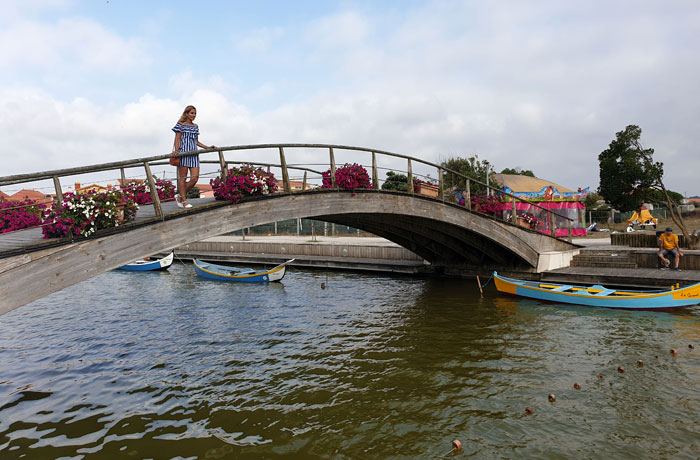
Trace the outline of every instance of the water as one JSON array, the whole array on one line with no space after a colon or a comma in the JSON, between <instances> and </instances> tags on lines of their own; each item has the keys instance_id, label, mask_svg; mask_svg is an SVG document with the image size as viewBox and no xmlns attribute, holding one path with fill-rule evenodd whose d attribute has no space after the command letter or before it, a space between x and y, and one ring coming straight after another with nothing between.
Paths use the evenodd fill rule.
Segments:
<instances>
[{"instance_id":1,"label":"water","mask_svg":"<svg viewBox=\"0 0 700 460\"><path fill-rule=\"evenodd\" d=\"M281 284L265 286L208 282L197 278L190 266L175 264L169 272L144 274L112 271L0 317L0 458L157 458L269 458L336 459L435 458L449 453L452 439L460 439L465 449L456 458L690 458L699 458L700 307L676 313L624 312L548 305L498 296L490 284L481 300L474 281L445 281L358 274L291 271ZM552 404L546 397L551 391L558 399ZM680 351L675 358L668 352L672 347Z\"/></svg>"}]
</instances>

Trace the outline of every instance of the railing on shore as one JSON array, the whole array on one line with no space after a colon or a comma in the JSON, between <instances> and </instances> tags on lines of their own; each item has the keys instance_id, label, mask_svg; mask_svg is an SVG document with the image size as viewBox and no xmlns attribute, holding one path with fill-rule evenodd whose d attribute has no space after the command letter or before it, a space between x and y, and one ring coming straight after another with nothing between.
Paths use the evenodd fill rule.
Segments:
<instances>
[{"instance_id":1,"label":"railing on shore","mask_svg":"<svg viewBox=\"0 0 700 460\"><path fill-rule=\"evenodd\" d=\"M406 193L444 202L464 201L464 207L470 211L517 225L557 236L556 228L565 228L567 237L571 239L571 218L506 192L456 171L428 161L406 155L375 149L343 145L294 143L290 144L259 144L221 147L180 153L177 157L194 154L215 156L215 160L203 159L200 163L217 165L217 173L225 175L229 165L240 164L251 164L256 166L279 169L282 177L282 194L310 193L307 189L311 182L320 180L324 172L305 166L316 166L307 164L288 164L285 149L323 149L328 151L328 169L332 188L338 189L335 179L337 167L336 151L362 152L371 154L371 165L362 166L371 170L372 190L380 190L379 169L388 169L378 167L377 157L382 156L406 160L406 171L390 169L407 174ZM46 180L52 180L56 201L61 202L64 196L59 178L108 171L119 171L122 187L127 184L126 170L132 168L143 168L156 216L162 218L163 212L151 166L168 165L170 154L64 169L0 177L0 187ZM260 149L277 149L280 163L263 163L256 161L226 161L225 152L262 150ZM491 209L486 213L482 207L472 205L472 190L478 189L485 192L487 202L494 199L498 204L497 210ZM547 218L535 225L536 219L526 222L518 213L517 203L525 203L527 209L536 210ZM293 189L289 171L303 173L301 189L297 191ZM433 179L430 175L413 173L417 165L435 170L437 178ZM436 184L421 182L417 191L413 181L419 177L435 180ZM432 196L421 193L421 189L433 191ZM451 178L452 183L446 184L446 174ZM309 173L315 177L309 178Z\"/></svg>"}]
</instances>

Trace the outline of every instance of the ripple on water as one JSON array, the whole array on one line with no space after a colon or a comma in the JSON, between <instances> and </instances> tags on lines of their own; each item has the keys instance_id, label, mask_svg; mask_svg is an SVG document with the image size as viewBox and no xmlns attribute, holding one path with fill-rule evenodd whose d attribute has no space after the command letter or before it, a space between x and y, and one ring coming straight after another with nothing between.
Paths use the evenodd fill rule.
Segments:
<instances>
[{"instance_id":1,"label":"ripple on water","mask_svg":"<svg viewBox=\"0 0 700 460\"><path fill-rule=\"evenodd\" d=\"M196 277L189 266L175 264L169 272L143 276L112 271L0 317L0 450L6 458L78 457L86 455L168 458L389 458L432 457L449 452L451 439L461 439L466 454L481 458L692 458L698 450L697 421L700 399L695 389L700 376L700 348L688 349L687 344L700 342L700 308L672 314L625 312L555 306L499 297L489 290L482 300L473 283L350 274L290 271L283 285L253 286L206 282ZM667 353L672 346L680 350L676 358ZM551 391L558 396L553 404L546 399ZM129 286L125 289L106 290L104 286ZM625 374L615 372L618 365L625 365ZM535 411L525 415L526 405Z\"/></svg>"}]
</instances>

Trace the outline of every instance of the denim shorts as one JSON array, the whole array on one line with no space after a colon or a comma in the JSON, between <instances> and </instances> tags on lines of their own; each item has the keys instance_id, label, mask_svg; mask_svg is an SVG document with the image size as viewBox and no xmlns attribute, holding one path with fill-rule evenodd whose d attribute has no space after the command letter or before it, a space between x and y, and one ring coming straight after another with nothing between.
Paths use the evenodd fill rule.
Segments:
<instances>
[{"instance_id":1,"label":"denim shorts","mask_svg":"<svg viewBox=\"0 0 700 460\"><path fill-rule=\"evenodd\" d=\"M660 251L660 254L665 257L666 257L670 254L671 254L675 257L679 256L678 255L678 251L675 249L667 250L669 249L664 249Z\"/></svg>"}]
</instances>

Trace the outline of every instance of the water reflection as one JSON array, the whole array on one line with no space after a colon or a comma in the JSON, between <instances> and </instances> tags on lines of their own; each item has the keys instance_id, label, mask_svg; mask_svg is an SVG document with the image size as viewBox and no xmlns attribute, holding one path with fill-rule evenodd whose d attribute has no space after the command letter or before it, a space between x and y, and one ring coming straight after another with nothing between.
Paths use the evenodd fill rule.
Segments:
<instances>
[{"instance_id":1,"label":"water reflection","mask_svg":"<svg viewBox=\"0 0 700 460\"><path fill-rule=\"evenodd\" d=\"M190 267L177 264L164 276L137 276L124 272L112 272L0 317L0 357L3 363L0 389L0 451L12 457L49 458L84 455L168 458L386 458L431 457L448 452L451 439L462 439L466 453L478 457L599 458L602 451L620 459L674 452L680 458L693 452L698 437L689 421L697 417L700 400L695 391L700 361L699 351L687 349L687 342L698 343L698 308L680 314L624 312L556 306L501 296L488 289L482 299L474 282L431 280L350 274L290 271L282 285L259 286L207 282L196 277ZM675 359L666 350L682 344L686 347ZM549 391L558 394L555 405L546 401ZM533 406L535 413L526 417L524 406ZM624 375L616 372L618 364L627 367ZM574 381L582 383L581 391L572 388ZM104 286L130 286L129 291Z\"/></svg>"}]
</instances>

